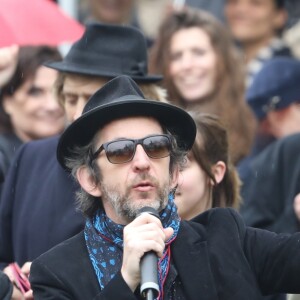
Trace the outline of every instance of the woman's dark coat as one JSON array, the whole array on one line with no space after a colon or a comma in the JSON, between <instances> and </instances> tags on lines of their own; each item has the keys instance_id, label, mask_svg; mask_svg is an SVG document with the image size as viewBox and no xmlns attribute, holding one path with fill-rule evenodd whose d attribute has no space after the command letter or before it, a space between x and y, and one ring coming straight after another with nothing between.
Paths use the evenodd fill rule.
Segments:
<instances>
[{"instance_id":1,"label":"woman's dark coat","mask_svg":"<svg viewBox=\"0 0 300 300\"><path fill-rule=\"evenodd\" d=\"M9 262L16 261L21 265L27 261L31 261L54 246L81 231L84 226L84 218L75 208L74 196L77 186L69 175L61 168L56 159L56 150L58 137L54 137L25 144L19 150L6 178L4 185L0 202L0 262L2 267Z\"/></svg>"}]
</instances>

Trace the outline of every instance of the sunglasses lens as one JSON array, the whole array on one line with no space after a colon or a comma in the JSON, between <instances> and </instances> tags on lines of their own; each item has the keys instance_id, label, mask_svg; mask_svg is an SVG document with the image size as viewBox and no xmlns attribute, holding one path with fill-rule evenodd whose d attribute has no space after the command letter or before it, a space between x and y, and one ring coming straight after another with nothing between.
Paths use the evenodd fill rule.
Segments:
<instances>
[{"instance_id":1,"label":"sunglasses lens","mask_svg":"<svg viewBox=\"0 0 300 300\"><path fill-rule=\"evenodd\" d=\"M129 140L121 140L119 141L115 141L108 144L105 152L107 157L110 162L115 164L119 164L127 162L131 160L134 153L134 142Z\"/></svg>"},{"instance_id":2,"label":"sunglasses lens","mask_svg":"<svg viewBox=\"0 0 300 300\"><path fill-rule=\"evenodd\" d=\"M105 148L106 155L109 161L114 164L120 164L125 163L131 161L134 155L137 144L142 144L144 150L149 157L157 159L166 157L170 155L171 146L171 142L168 136L158 135L156 136L150 136L143 139L137 140L123 140L113 141L109 143L105 144L104 149Z\"/></svg>"},{"instance_id":3,"label":"sunglasses lens","mask_svg":"<svg viewBox=\"0 0 300 300\"><path fill-rule=\"evenodd\" d=\"M170 152L171 146L169 138L166 136L153 136L151 137L145 138L143 144L144 149L148 156L152 158L161 158L166 157L170 155Z\"/></svg>"}]
</instances>

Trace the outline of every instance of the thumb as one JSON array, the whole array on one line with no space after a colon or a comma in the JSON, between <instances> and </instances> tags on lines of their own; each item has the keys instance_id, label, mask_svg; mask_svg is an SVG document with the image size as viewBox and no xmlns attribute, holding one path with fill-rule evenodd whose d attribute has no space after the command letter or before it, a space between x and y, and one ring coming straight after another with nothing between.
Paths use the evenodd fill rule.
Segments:
<instances>
[{"instance_id":1,"label":"thumb","mask_svg":"<svg viewBox=\"0 0 300 300\"><path fill-rule=\"evenodd\" d=\"M174 232L173 228L169 227L164 229L165 237L165 242L169 239L170 239Z\"/></svg>"}]
</instances>

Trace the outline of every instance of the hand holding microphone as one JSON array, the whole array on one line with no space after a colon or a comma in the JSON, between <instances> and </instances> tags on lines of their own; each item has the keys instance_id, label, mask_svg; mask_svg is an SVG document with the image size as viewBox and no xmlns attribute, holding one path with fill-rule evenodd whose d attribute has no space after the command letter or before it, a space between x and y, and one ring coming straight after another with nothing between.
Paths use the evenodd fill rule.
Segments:
<instances>
[{"instance_id":1,"label":"hand holding microphone","mask_svg":"<svg viewBox=\"0 0 300 300\"><path fill-rule=\"evenodd\" d=\"M159 292L158 283L157 267L158 257L162 256L165 246L165 241L171 237L173 233L173 228L168 228L164 229L158 217L154 216L159 214L151 208L143 208L139 213L134 221L133 221L124 228L124 240L123 261L121 271L121 273L125 281L133 292L137 287L140 282L143 289L140 290L144 295L146 290L152 291L155 295Z\"/></svg>"},{"instance_id":2,"label":"hand holding microphone","mask_svg":"<svg viewBox=\"0 0 300 300\"><path fill-rule=\"evenodd\" d=\"M140 263L141 273L141 285L140 289L141 295L145 298L149 299L149 300L157 298L159 294L158 271L158 265L157 267L158 260L158 256L154 251L150 251L145 253L141 259ZM152 215L159 219L158 212L154 209L150 207L143 207L139 212L138 216L144 213Z\"/></svg>"}]
</instances>

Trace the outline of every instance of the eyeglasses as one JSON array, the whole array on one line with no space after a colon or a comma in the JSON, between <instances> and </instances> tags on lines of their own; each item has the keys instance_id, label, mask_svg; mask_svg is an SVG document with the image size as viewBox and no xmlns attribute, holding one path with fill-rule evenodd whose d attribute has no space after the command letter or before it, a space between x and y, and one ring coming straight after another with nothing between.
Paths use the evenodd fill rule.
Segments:
<instances>
[{"instance_id":1,"label":"eyeglasses","mask_svg":"<svg viewBox=\"0 0 300 300\"><path fill-rule=\"evenodd\" d=\"M98 150L92 155L92 160L98 157L102 150L106 150L105 151L107 158L111 163L115 164L119 164L126 163L132 160L135 154L137 145L141 144L146 154L151 158L156 159L163 158L169 156L172 146L171 140L171 136L164 134L162 135L156 135L148 136L144 138L140 139L123 139L117 140L102 144Z\"/></svg>"}]
</instances>

